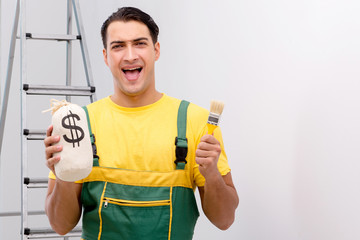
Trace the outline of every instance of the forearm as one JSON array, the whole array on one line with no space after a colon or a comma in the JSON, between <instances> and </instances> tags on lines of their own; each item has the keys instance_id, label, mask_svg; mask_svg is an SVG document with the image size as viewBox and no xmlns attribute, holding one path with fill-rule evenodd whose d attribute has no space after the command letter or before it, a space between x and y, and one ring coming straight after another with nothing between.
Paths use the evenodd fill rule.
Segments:
<instances>
[{"instance_id":1,"label":"forearm","mask_svg":"<svg viewBox=\"0 0 360 240\"><path fill-rule=\"evenodd\" d=\"M80 194L81 192L81 184L66 182L59 180L49 180L53 182L51 185L49 181L49 188L53 189L48 194L46 200L45 207L46 213L49 219L51 225L54 230L58 233L62 235L66 234L74 228L77 224L80 218L81 214Z\"/></svg>"},{"instance_id":2,"label":"forearm","mask_svg":"<svg viewBox=\"0 0 360 240\"><path fill-rule=\"evenodd\" d=\"M226 184L225 180L227 176L223 177L219 173L207 178L203 190L203 200L202 204L204 212L208 218L214 225L223 230L225 230L231 226L234 221L235 217L235 211L238 205L239 200L236 191L234 187Z\"/></svg>"}]
</instances>

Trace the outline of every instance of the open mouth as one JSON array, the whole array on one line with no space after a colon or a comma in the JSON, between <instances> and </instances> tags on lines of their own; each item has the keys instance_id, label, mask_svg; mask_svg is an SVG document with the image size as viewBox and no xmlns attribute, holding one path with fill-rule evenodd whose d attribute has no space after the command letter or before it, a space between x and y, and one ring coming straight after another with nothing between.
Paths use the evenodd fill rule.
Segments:
<instances>
[{"instance_id":1,"label":"open mouth","mask_svg":"<svg viewBox=\"0 0 360 240\"><path fill-rule=\"evenodd\" d=\"M124 72L125 76L128 80L137 80L142 70L142 67L135 67L133 68L123 68L122 71Z\"/></svg>"}]
</instances>

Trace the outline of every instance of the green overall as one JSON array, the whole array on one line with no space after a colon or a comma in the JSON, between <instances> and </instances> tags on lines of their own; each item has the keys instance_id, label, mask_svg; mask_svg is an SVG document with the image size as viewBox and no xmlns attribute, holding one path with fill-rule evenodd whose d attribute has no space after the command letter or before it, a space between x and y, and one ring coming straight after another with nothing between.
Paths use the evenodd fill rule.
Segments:
<instances>
[{"instance_id":1,"label":"green overall","mask_svg":"<svg viewBox=\"0 0 360 240\"><path fill-rule=\"evenodd\" d=\"M95 140L90 129L94 152L94 165L91 174L84 180L81 199L84 208L83 217L83 228L82 239L87 240L101 239L106 240L192 240L195 225L199 214L189 174L185 169L187 151L186 124L188 102L182 101L179 108L177 121L178 135L176 139L176 158L173 171L164 172L139 171L124 169L104 167L99 166L99 158L96 154ZM87 109L84 107L87 114Z\"/></svg>"}]
</instances>

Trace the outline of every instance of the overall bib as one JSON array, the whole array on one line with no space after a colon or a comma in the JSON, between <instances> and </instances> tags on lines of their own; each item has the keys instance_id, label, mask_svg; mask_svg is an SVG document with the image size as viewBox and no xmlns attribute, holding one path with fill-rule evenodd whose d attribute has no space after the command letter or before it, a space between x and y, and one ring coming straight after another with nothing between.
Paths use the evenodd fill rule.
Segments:
<instances>
[{"instance_id":1,"label":"overall bib","mask_svg":"<svg viewBox=\"0 0 360 240\"><path fill-rule=\"evenodd\" d=\"M89 240L183 240L192 240L194 229L199 214L189 173L185 169L187 151L186 124L188 102L182 101L179 107L177 121L178 135L175 140L176 148L176 158L173 171L166 172L146 171L138 171L126 169L103 167L99 165L99 158L96 154L95 139L89 128L93 145L94 155L93 171L83 182L81 199L84 210L83 215L83 227L82 240ZM90 122L88 117L89 125L90 129ZM87 109L84 107L87 114Z\"/></svg>"}]
</instances>

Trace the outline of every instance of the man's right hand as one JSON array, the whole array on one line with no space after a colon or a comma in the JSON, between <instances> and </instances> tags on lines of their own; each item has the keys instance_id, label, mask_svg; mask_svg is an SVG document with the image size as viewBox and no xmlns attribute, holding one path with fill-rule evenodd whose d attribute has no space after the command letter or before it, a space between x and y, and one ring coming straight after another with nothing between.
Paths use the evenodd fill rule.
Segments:
<instances>
[{"instance_id":1,"label":"man's right hand","mask_svg":"<svg viewBox=\"0 0 360 240\"><path fill-rule=\"evenodd\" d=\"M55 175L55 172L54 165L58 162L60 161L60 156L58 155L54 157L53 154L59 152L61 152L63 148L61 145L52 145L59 142L60 140L60 136L52 136L53 127L51 124L47 130L47 134L46 132L47 137L44 140L45 149L46 161L46 165Z\"/></svg>"},{"instance_id":2,"label":"man's right hand","mask_svg":"<svg viewBox=\"0 0 360 240\"><path fill-rule=\"evenodd\" d=\"M71 182L65 182L58 178L55 180L50 178L48 184L48 189L45 204L45 210L52 228L60 235L64 235L74 228L78 222L81 216L81 204L80 200L82 184ZM53 126L50 126L47 130L47 136L44 140L46 159L46 165L55 175L54 165L61 160L59 154L54 158L54 153L58 153L63 150L63 146L59 145L53 145L60 141L60 136L51 136L53 130Z\"/></svg>"}]
</instances>

